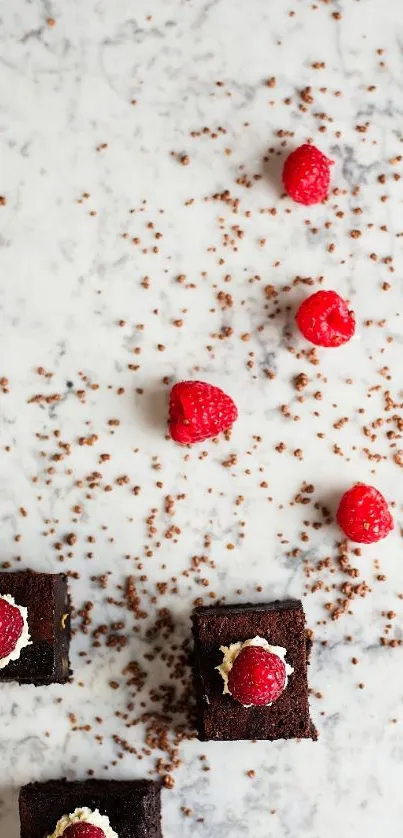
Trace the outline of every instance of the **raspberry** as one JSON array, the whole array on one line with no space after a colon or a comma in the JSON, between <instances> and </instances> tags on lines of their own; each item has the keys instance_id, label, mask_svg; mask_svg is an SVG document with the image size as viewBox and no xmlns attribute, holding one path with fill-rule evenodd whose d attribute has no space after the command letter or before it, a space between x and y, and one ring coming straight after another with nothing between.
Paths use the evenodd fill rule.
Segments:
<instances>
[{"instance_id":1,"label":"raspberry","mask_svg":"<svg viewBox=\"0 0 403 838\"><path fill-rule=\"evenodd\" d=\"M205 440L229 429L237 418L238 414L235 402L219 388L201 381L184 381L174 385L171 391L169 409L169 431L173 440L182 444L190 444Z\"/></svg>"},{"instance_id":2,"label":"raspberry","mask_svg":"<svg viewBox=\"0 0 403 838\"><path fill-rule=\"evenodd\" d=\"M84 822L77 822L67 827L63 834L62 838L105 838L105 833L101 828L92 824Z\"/></svg>"},{"instance_id":3,"label":"raspberry","mask_svg":"<svg viewBox=\"0 0 403 838\"><path fill-rule=\"evenodd\" d=\"M277 700L283 691L286 683L286 668L282 659L276 655L261 647L255 646L249 646L242 649L236 658L228 676L228 688L233 698L245 706L251 705L258 706L266 705Z\"/></svg>"},{"instance_id":4,"label":"raspberry","mask_svg":"<svg viewBox=\"0 0 403 838\"><path fill-rule=\"evenodd\" d=\"M23 631L24 621L22 616L18 608L10 603L5 598L0 598L0 659L5 658L11 654L15 648L20 637Z\"/></svg>"},{"instance_id":5,"label":"raspberry","mask_svg":"<svg viewBox=\"0 0 403 838\"><path fill-rule=\"evenodd\" d=\"M394 522L386 501L382 494L376 488L361 483L357 483L342 495L337 512L337 521L347 537L354 541L364 543L374 543L386 537L394 527Z\"/></svg>"},{"instance_id":6,"label":"raspberry","mask_svg":"<svg viewBox=\"0 0 403 838\"><path fill-rule=\"evenodd\" d=\"M285 160L282 174L283 184L286 191L293 200L304 205L311 205L323 201L328 195L330 183L330 167L333 161L328 158L318 149L314 145L303 144L292 152Z\"/></svg>"},{"instance_id":7,"label":"raspberry","mask_svg":"<svg viewBox=\"0 0 403 838\"><path fill-rule=\"evenodd\" d=\"M355 332L355 314L349 309L345 300L334 291L319 291L306 298L301 304L296 315L296 322L301 332L307 340L318 346L329 347L338 347L349 341Z\"/></svg>"}]
</instances>

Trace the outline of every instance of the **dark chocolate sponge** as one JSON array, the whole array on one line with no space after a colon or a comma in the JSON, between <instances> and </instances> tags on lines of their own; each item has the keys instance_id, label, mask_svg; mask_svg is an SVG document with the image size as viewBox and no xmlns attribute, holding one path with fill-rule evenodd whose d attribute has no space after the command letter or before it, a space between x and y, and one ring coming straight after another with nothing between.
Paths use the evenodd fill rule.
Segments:
<instances>
[{"instance_id":1,"label":"dark chocolate sponge","mask_svg":"<svg viewBox=\"0 0 403 838\"><path fill-rule=\"evenodd\" d=\"M198 730L200 740L217 740L318 738L309 716L307 673L307 647L304 612L300 601L289 600L283 602L277 601L268 604L201 607L196 609L193 614L194 658L194 674L198 714ZM266 638L270 644L286 647L286 660L294 670L282 695L270 707L244 707L227 694L223 695L223 680L216 668L223 662L220 647L258 636Z\"/></svg>"},{"instance_id":2,"label":"dark chocolate sponge","mask_svg":"<svg viewBox=\"0 0 403 838\"><path fill-rule=\"evenodd\" d=\"M125 781L91 779L86 781L68 782L64 780L55 780L42 783L33 783L21 788L19 799L21 830L21 838L45 838L53 832L59 819L64 815L73 813L76 808L87 807L109 817L111 826L120 838L162 838L161 821L160 783L145 780Z\"/></svg>"}]
</instances>

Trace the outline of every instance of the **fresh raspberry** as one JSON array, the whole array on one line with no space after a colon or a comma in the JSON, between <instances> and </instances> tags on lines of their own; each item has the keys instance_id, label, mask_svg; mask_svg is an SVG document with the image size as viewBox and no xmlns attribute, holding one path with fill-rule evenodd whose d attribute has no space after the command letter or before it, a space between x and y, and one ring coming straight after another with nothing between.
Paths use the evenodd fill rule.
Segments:
<instances>
[{"instance_id":1,"label":"fresh raspberry","mask_svg":"<svg viewBox=\"0 0 403 838\"><path fill-rule=\"evenodd\" d=\"M20 637L23 631L24 621L22 616L18 608L10 603L5 598L0 598L0 659L5 658L11 654L15 648Z\"/></svg>"},{"instance_id":2,"label":"fresh raspberry","mask_svg":"<svg viewBox=\"0 0 403 838\"><path fill-rule=\"evenodd\" d=\"M330 167L333 161L328 158L318 149L314 145L303 144L292 152L285 160L282 174L283 184L286 191L293 200L304 205L310 205L321 202L328 196L330 183Z\"/></svg>"},{"instance_id":3,"label":"fresh raspberry","mask_svg":"<svg viewBox=\"0 0 403 838\"><path fill-rule=\"evenodd\" d=\"M219 388L201 381L184 381L174 385L171 391L169 409L169 431L172 439L182 444L190 444L202 441L229 429L237 418L238 414L235 402Z\"/></svg>"},{"instance_id":4,"label":"fresh raspberry","mask_svg":"<svg viewBox=\"0 0 403 838\"><path fill-rule=\"evenodd\" d=\"M349 308L345 300L334 291L319 291L306 298L301 304L296 315L296 322L301 332L307 340L318 346L329 347L337 347L349 341L355 332L355 315Z\"/></svg>"},{"instance_id":5,"label":"fresh raspberry","mask_svg":"<svg viewBox=\"0 0 403 838\"><path fill-rule=\"evenodd\" d=\"M337 512L337 521L347 537L354 541L364 543L374 543L386 537L394 527L394 522L386 501L382 494L376 488L361 483L357 483L342 495Z\"/></svg>"},{"instance_id":6,"label":"fresh raspberry","mask_svg":"<svg viewBox=\"0 0 403 838\"><path fill-rule=\"evenodd\" d=\"M228 688L233 698L245 706L249 705L260 706L269 704L277 700L283 691L286 683L286 668L282 659L276 655L261 647L255 646L249 646L242 649L236 658L228 676Z\"/></svg>"},{"instance_id":7,"label":"fresh raspberry","mask_svg":"<svg viewBox=\"0 0 403 838\"><path fill-rule=\"evenodd\" d=\"M63 838L105 838L105 833L101 828L92 824L84 822L77 822L67 827L63 834Z\"/></svg>"}]
</instances>

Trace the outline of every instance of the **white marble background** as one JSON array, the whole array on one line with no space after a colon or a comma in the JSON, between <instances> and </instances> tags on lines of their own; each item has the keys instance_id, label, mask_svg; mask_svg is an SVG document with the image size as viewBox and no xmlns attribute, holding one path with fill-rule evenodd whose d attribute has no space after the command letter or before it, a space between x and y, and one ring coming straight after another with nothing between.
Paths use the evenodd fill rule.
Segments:
<instances>
[{"instance_id":1,"label":"white marble background","mask_svg":"<svg viewBox=\"0 0 403 838\"><path fill-rule=\"evenodd\" d=\"M385 390L398 402L402 392L401 273L402 187L389 160L401 154L403 13L400 0L152 0L72 0L66 3L15 0L0 7L0 192L7 200L0 208L0 375L9 378L9 392L1 395L0 535L2 560L58 572L54 542L75 531L74 558L62 566L82 573L71 585L75 605L96 597L97 622L115 618L89 576L111 570L118 584L129 571L125 553L142 556L147 542L145 518L155 506L162 529L170 523L161 511L165 494L187 492L174 520L182 530L177 544L168 542L146 563L150 586L187 568L192 555L206 553L217 565L206 573L216 594L231 600L305 594L302 559L288 559L284 552L299 546L312 561L334 554L339 533L333 525L313 533L308 545L300 540L307 507L288 505L304 480L315 485L315 500L330 502L356 478L373 482L395 503L396 530L384 544L364 549L357 563L373 593L353 603L351 616L322 624L325 602L338 593L308 593L303 602L316 637L310 683L324 697L311 699L320 742L184 744L174 791L164 792L164 835L267 838L347 838L401 837L403 817L402 648L382 648L383 610L396 611L391 637L402 636L402 478L383 426L373 441L363 436L361 427L382 416ZM155 763L126 755L111 769L117 750L109 733L127 734L112 714L125 706L125 695L108 687L126 661L145 648L143 634L120 656L105 647L93 653L90 666L77 653L90 643L80 634L73 644L74 684L46 689L1 687L1 838L18 838L16 791L26 781L54 776L84 777L89 768L101 776L143 776ZM267 320L263 287L270 282L280 289L297 275L319 277L351 299L357 314L358 339L338 352L319 352L319 367L287 351L305 347L292 329L292 315ZM196 375L222 386L236 398L241 415L231 438L188 454L164 438L162 378ZM266 171L262 161L269 146L280 147L279 129L294 132L287 148L312 137L335 161L333 181L344 192L323 206L305 209L280 198L276 160ZM96 492L90 503L75 482L97 466L102 449L114 455L101 469L107 482L124 472L143 490L136 498L127 486ZM180 578L180 597L162 596L159 605L171 607L184 638L194 597L207 593L195 580ZM39 451L54 452L53 442L40 443L36 434L52 434L56 428L73 449L69 459L53 463ZM96 743L93 732L72 732L67 713L75 712L82 726L104 715L103 744ZM226 189L241 200L240 213L203 198ZM311 378L304 404L298 404L291 379L301 371ZM238 223L246 232L236 251L222 245L222 236ZM81 387L79 370L98 386L83 405L73 392ZM58 405L27 404L34 394L57 392L63 396ZM242 165L246 174L264 173L249 191L235 184ZM222 313L215 298L219 289L233 294L234 307ZM77 446L77 438L92 431L100 435L96 449ZM294 306L309 289L299 286L279 301ZM217 139L189 136L205 127L226 129ZM311 85L315 102L302 111L299 90ZM97 536L92 563L85 560L88 533ZM299 424L281 416L281 403L300 415ZM211 338L225 325L234 328L230 339ZM73 523L72 505L85 504L80 523ZM233 452L239 459L229 471L220 464ZM50 382L36 375L38 365L54 373ZM114 416L122 423L112 437L107 421ZM362 448L367 447L385 459L369 461ZM364 325L371 318L386 320L384 328ZM210 772L201 771L200 754L207 754ZM332 424L345 415L351 420L338 431ZM290 447L281 455L274 448L281 440ZM278 374L273 381L264 377L267 366ZM246 520L244 541L239 538L240 519ZM239 494L246 498L240 511L233 502ZM291 455L297 446L305 452L301 461ZM360 239L349 238L351 228L363 231ZM319 403L311 396L319 387L324 395ZM146 199L145 212L129 215ZM141 363L138 372L128 371L127 363ZM177 161L184 153L191 159L187 167ZM158 457L162 469L152 470L152 457ZM140 285L146 274L152 282L148 290ZM140 237L139 247L121 236ZM186 274L186 285L176 283L177 274ZM258 212L275 206L277 215ZM246 367L254 351L255 369ZM305 219L320 231L312 235ZM264 85L274 75L275 88ZM253 449L253 435L263 436Z\"/></svg>"}]
</instances>

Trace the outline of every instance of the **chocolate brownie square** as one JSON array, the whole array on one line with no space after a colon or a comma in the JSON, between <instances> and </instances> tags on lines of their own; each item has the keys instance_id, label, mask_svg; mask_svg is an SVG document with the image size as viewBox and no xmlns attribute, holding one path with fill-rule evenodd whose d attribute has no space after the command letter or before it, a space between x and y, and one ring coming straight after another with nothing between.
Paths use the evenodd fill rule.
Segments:
<instances>
[{"instance_id":1,"label":"chocolate brownie square","mask_svg":"<svg viewBox=\"0 0 403 838\"><path fill-rule=\"evenodd\" d=\"M0 669L0 682L17 681L21 684L28 683L38 686L54 683L64 683L69 680L70 611L71 607L67 583L67 577L63 574L38 573L27 570L18 572L0 572L0 597L8 594L12 596L16 605L25 607L27 611L27 620L31 643L22 649L18 659L10 661L5 667Z\"/></svg>"},{"instance_id":2,"label":"chocolate brownie square","mask_svg":"<svg viewBox=\"0 0 403 838\"><path fill-rule=\"evenodd\" d=\"M54 832L57 822L65 815L73 814L77 808L87 808L109 818L110 825L120 838L162 838L161 825L161 804L160 783L145 780L122 781L89 779L85 781L70 782L59 780L29 784L21 789L19 799L21 838L46 838Z\"/></svg>"},{"instance_id":3,"label":"chocolate brownie square","mask_svg":"<svg viewBox=\"0 0 403 838\"><path fill-rule=\"evenodd\" d=\"M196 608L193 615L194 657L194 675L198 715L198 731L200 740L233 740L254 739L271 740L297 738L318 738L309 714L307 674L308 650L303 609L300 601L288 600L256 605L252 604L204 607ZM289 677L288 682L280 697L270 705L245 707L229 694L223 694L224 682L216 668L223 662L223 655L219 648L252 639L258 636L266 640L271 645L286 648L286 662L292 666L294 671Z\"/></svg>"}]
</instances>

